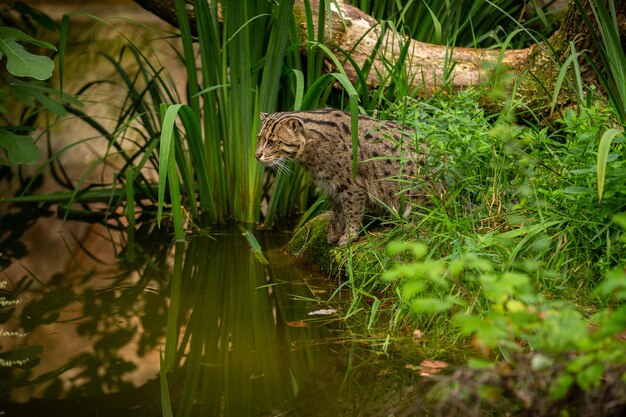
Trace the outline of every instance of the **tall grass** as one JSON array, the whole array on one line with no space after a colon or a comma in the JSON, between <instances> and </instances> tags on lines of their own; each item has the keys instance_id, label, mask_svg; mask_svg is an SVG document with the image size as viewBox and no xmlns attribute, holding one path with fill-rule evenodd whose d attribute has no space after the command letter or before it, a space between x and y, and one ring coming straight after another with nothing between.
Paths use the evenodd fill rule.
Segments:
<instances>
[{"instance_id":1,"label":"tall grass","mask_svg":"<svg viewBox=\"0 0 626 417\"><path fill-rule=\"evenodd\" d=\"M601 59L601 64L595 63L592 56L588 59L605 90L617 119L621 125L620 128L611 128L606 130L600 139L598 148L596 169L598 181L598 200L603 199L609 161L617 156L623 149L623 134L626 123L626 54L622 46L614 0L609 0L606 4L602 1L590 1L589 6L593 14L593 21L588 15L583 4L580 0L575 0L576 6L581 14L592 38L595 51ZM624 178L626 170L622 164L613 164L613 171L610 175L614 178ZM613 141L617 144L611 153Z\"/></svg>"},{"instance_id":2,"label":"tall grass","mask_svg":"<svg viewBox=\"0 0 626 417\"><path fill-rule=\"evenodd\" d=\"M379 1L360 0L351 2L378 20L389 20L416 40L430 43L474 47L488 47L500 43L519 22L523 20L526 27L540 26L543 30L550 31L552 24L547 8L552 2L521 1L509 0L492 1L487 0L471 1L466 0L458 1L441 0L431 1L414 0L406 2L390 0ZM531 9L533 17L529 19L525 18ZM515 21L510 20L509 16L513 17Z\"/></svg>"},{"instance_id":3,"label":"tall grass","mask_svg":"<svg viewBox=\"0 0 626 417\"><path fill-rule=\"evenodd\" d=\"M293 1L273 3L223 1L219 3L194 2L197 34L193 34L185 10L185 2L180 0L176 3L180 30L180 56L185 65L187 90L182 94L176 90L167 72L131 43L116 57L103 54L129 92L112 128L72 104L65 105L68 111L91 126L110 143L109 151L91 165L78 183L65 182L76 187L70 196L62 196L69 207L94 190L87 183L87 176L113 155L121 156L124 162L108 190L112 206L127 204L126 212L132 214L129 198L142 207L148 201L159 201L159 217L163 212L164 203L169 202L175 211L176 237L182 239L183 205L194 218L201 213L217 224L231 217L243 222L263 222L270 227L277 216L289 216L311 207L313 212L323 207L323 196L314 194L307 177L297 166L291 166L292 174L267 172L253 157L260 111L312 109L327 106L349 108L354 117L358 111L371 112L410 94L404 63L409 43L399 45L402 54L398 62L385 62L388 77L380 82L386 87L370 90L365 82L379 47L373 48L371 59L361 68L356 68L357 79L353 86L342 69L344 61L351 61L351 51L342 51L336 56L325 46L324 29L328 24L329 2L317 2L319 21L314 23L311 3L305 2L305 17L308 29L305 42L299 39L293 12ZM61 66L62 71L70 18L62 21ZM139 137L136 148L131 150L121 145L128 131ZM146 170L160 170L160 183L157 191L145 175ZM323 60L334 61L338 73L323 74ZM433 14L420 28L442 26ZM432 14L445 9L452 13L453 5L430 5ZM85 85L78 93L79 98L97 84L108 81L100 80ZM482 8L469 8L475 22L481 21ZM391 22L382 22L380 29L397 31L397 25ZM41 167L55 166L54 155ZM403 11L403 18L410 18L409 3ZM307 50L306 63L301 56L302 46ZM467 10L458 5L457 15L465 14ZM137 71L127 71L130 60ZM73 144L58 153L70 152ZM101 24L112 25L93 16Z\"/></svg>"},{"instance_id":4,"label":"tall grass","mask_svg":"<svg viewBox=\"0 0 626 417\"><path fill-rule=\"evenodd\" d=\"M336 57L324 45L325 9L320 10L319 31L309 30L307 44L309 55L305 78L302 65L292 9L293 1L281 2L278 6L250 1L242 5L238 2L222 2L223 23L218 22L217 9L200 1L196 2L200 72L198 76L194 42L184 9L184 1L177 3L184 60L187 72L189 105L165 107L164 120L168 121L160 139L167 142L175 131L174 114L184 110L182 122L185 128L186 147L181 148L161 145L161 158L177 164L179 175L170 175L169 180L195 184L201 208L212 222L222 222L229 216L243 222L259 222L263 214L266 226L271 226L277 214L288 215L307 207L309 194L307 178L299 168L290 166L291 174L265 175L264 168L253 158L260 111L273 112L279 108L295 110L317 108L327 101L336 82L344 88L354 121L358 112L358 94L348 79ZM334 59L340 72L333 74L322 74L322 63L325 56ZM167 169L161 166L159 208L163 204ZM307 18L312 29L312 11L308 9ZM264 213L260 211L262 200L268 205ZM189 195L194 191L187 186ZM176 154L182 151L187 157Z\"/></svg>"}]
</instances>

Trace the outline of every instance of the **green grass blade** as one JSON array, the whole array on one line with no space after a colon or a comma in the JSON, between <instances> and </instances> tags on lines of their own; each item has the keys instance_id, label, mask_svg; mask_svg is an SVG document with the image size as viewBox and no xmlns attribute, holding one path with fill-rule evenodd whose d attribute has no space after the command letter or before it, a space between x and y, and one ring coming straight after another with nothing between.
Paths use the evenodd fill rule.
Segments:
<instances>
[{"instance_id":1,"label":"green grass blade","mask_svg":"<svg viewBox=\"0 0 626 417\"><path fill-rule=\"evenodd\" d=\"M286 0L279 3L278 10L275 16L274 25L271 31L268 45L260 88L260 98L259 107L261 111L267 112L271 112L275 111L284 59L284 55L291 23L290 20L293 14L293 8L294 0Z\"/></svg>"},{"instance_id":2,"label":"green grass blade","mask_svg":"<svg viewBox=\"0 0 626 417\"><path fill-rule=\"evenodd\" d=\"M184 226L183 228L184 221L182 209L179 180L178 179L178 173L175 158L170 158L168 165L168 174L170 179L168 183L169 185L170 196L172 208L172 215L174 227L175 241L180 242L184 241Z\"/></svg>"},{"instance_id":3,"label":"green grass blade","mask_svg":"<svg viewBox=\"0 0 626 417\"><path fill-rule=\"evenodd\" d=\"M184 0L175 0L175 4L176 14L178 18L178 23L181 34L181 39L183 47L186 73L187 74L188 92L190 105L198 115L200 112L199 100L196 96L199 89L198 84L195 55L193 44L193 39L191 34L191 30L186 9L187 5Z\"/></svg>"},{"instance_id":4,"label":"green grass blade","mask_svg":"<svg viewBox=\"0 0 626 417\"><path fill-rule=\"evenodd\" d=\"M160 158L159 169L158 199L157 214L157 224L160 226L165 196L165 189L167 181L167 176L169 172L170 159L175 160L173 141L172 141L176 118L178 112L183 105L181 103L169 106L165 105L161 105L161 111L163 115L163 119L159 153ZM177 181L175 178L173 181Z\"/></svg>"},{"instance_id":5,"label":"green grass blade","mask_svg":"<svg viewBox=\"0 0 626 417\"><path fill-rule=\"evenodd\" d=\"M431 17L433 24L434 35L433 42L431 43L440 44L441 44L442 36L442 27L441 23L433 11L424 0L424 4L428 11Z\"/></svg>"},{"instance_id":6,"label":"green grass blade","mask_svg":"<svg viewBox=\"0 0 626 417\"><path fill-rule=\"evenodd\" d=\"M162 417L173 417L169 388L163 355L160 351L160 369L159 373L160 387L161 401Z\"/></svg>"},{"instance_id":7,"label":"green grass blade","mask_svg":"<svg viewBox=\"0 0 626 417\"><path fill-rule=\"evenodd\" d=\"M550 108L550 112L552 113L556 107L560 91L561 91L563 81L564 81L568 72L574 61L576 62L581 54L572 49L572 52L561 66L556 80ZM573 43L572 46L573 49Z\"/></svg>"},{"instance_id":8,"label":"green grass blade","mask_svg":"<svg viewBox=\"0 0 626 417\"><path fill-rule=\"evenodd\" d=\"M238 224L239 229L244 236L245 236L248 243L256 259L263 265L269 265L269 262L263 253L262 249L260 245L255 237L250 230L246 229L240 224Z\"/></svg>"},{"instance_id":9,"label":"green grass blade","mask_svg":"<svg viewBox=\"0 0 626 417\"><path fill-rule=\"evenodd\" d=\"M162 363L162 370L169 372L173 371L176 367L179 330L179 314L181 303L182 286L183 276L183 263L185 248L184 243L180 242L176 242L175 246L173 276L172 274L170 301L168 310L165 340L165 352L164 363Z\"/></svg>"},{"instance_id":10,"label":"green grass blade","mask_svg":"<svg viewBox=\"0 0 626 417\"><path fill-rule=\"evenodd\" d=\"M297 69L292 69L289 73L294 75L295 81L295 97L293 106L293 110L297 111L301 109L304 95L304 75L302 71Z\"/></svg>"},{"instance_id":11,"label":"green grass blade","mask_svg":"<svg viewBox=\"0 0 626 417\"><path fill-rule=\"evenodd\" d=\"M623 132L618 129L612 128L605 131L600 140L597 156L597 165L596 167L597 171L598 195L599 201L602 201L606 176L608 162L611 144L615 138Z\"/></svg>"}]
</instances>

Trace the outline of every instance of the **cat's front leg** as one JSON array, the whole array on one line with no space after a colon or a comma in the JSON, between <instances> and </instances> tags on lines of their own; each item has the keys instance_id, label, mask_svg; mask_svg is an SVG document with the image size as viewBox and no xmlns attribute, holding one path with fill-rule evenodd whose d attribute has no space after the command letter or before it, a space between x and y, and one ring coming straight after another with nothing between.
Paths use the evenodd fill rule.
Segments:
<instances>
[{"instance_id":1,"label":"cat's front leg","mask_svg":"<svg viewBox=\"0 0 626 417\"><path fill-rule=\"evenodd\" d=\"M338 242L338 246L346 246L348 242L355 239L360 232L365 209L366 193L363 189L357 186L354 186L347 189L341 196L342 207L345 225L345 229Z\"/></svg>"},{"instance_id":2,"label":"cat's front leg","mask_svg":"<svg viewBox=\"0 0 626 417\"><path fill-rule=\"evenodd\" d=\"M339 241L345 229L345 221L341 202L339 198L335 198L331 200L332 216L328 226L327 237L327 241L329 244L333 244Z\"/></svg>"}]
</instances>

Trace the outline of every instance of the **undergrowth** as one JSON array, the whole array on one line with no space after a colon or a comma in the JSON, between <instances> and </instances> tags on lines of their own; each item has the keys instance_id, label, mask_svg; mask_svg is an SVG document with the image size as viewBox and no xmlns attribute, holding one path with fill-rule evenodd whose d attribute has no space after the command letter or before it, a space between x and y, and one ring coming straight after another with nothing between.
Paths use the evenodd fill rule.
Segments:
<instances>
[{"instance_id":1,"label":"undergrowth","mask_svg":"<svg viewBox=\"0 0 626 417\"><path fill-rule=\"evenodd\" d=\"M440 95L426 102L408 101L389 109L387 117L399 119L415 129L415 141L429 146L420 182L406 184L427 196L428 204L416 204L411 219L387 218L381 221L389 228L383 233L375 230L346 252L344 268L354 296L348 315L366 305L367 316L357 314L377 333L397 334L416 331L422 343L421 354L463 362L478 356L471 364L481 367L500 360L520 363L513 358L521 352L532 355L528 363L538 367L562 366L549 393L554 401L563 399L572 386L585 390L599 386L604 370L626 362L622 341L617 337L626 324L624 256L626 252L625 225L626 190L623 182L626 153L621 136L612 143L606 159L599 158L598 143L605 129L615 121L610 109L598 103L565 112L552 128L512 122L511 117L486 115L477 103L481 91L474 90L452 95ZM598 194L598 164L605 161L602 200ZM455 345L469 348L459 357Z\"/></svg>"}]
</instances>

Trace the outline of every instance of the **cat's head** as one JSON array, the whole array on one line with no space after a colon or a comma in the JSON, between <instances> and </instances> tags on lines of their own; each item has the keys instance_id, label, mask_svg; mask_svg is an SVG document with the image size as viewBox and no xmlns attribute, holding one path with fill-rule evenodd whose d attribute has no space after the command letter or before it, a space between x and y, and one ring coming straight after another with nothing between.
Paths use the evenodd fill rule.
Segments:
<instances>
[{"instance_id":1,"label":"cat's head","mask_svg":"<svg viewBox=\"0 0 626 417\"><path fill-rule=\"evenodd\" d=\"M260 113L262 123L261 128L257 136L258 140L256 149L255 156L259 161L266 165L271 165L276 164L285 159L297 160L304 147L305 139L303 121L293 113L274 113L272 114Z\"/></svg>"}]
</instances>

